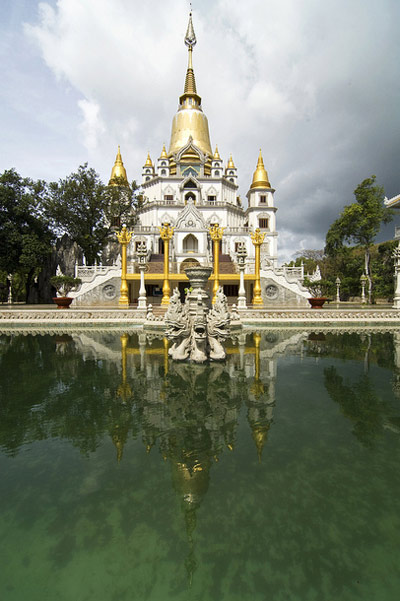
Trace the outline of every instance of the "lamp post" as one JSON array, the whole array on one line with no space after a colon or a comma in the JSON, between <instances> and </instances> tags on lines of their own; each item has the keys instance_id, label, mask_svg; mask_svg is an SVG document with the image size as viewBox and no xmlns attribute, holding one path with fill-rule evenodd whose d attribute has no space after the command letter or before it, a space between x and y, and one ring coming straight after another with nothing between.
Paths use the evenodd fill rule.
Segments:
<instances>
[{"instance_id":1,"label":"lamp post","mask_svg":"<svg viewBox=\"0 0 400 601\"><path fill-rule=\"evenodd\" d=\"M13 277L12 274L9 274L7 280L8 278L9 283L8 298L7 302L8 304L12 304L12 281Z\"/></svg>"},{"instance_id":2,"label":"lamp post","mask_svg":"<svg viewBox=\"0 0 400 601\"><path fill-rule=\"evenodd\" d=\"M261 233L259 228L257 228L254 233L250 234L253 243L255 247L255 281L253 290L253 294L252 305L263 305L263 302L261 294L260 275L260 247L263 242L265 237L265 233Z\"/></svg>"},{"instance_id":3,"label":"lamp post","mask_svg":"<svg viewBox=\"0 0 400 601\"><path fill-rule=\"evenodd\" d=\"M361 286L361 302L362 304L366 304L365 288L366 286L367 278L364 272L360 278Z\"/></svg>"},{"instance_id":4,"label":"lamp post","mask_svg":"<svg viewBox=\"0 0 400 601\"><path fill-rule=\"evenodd\" d=\"M214 275L213 294L212 303L214 304L216 299L216 295L219 287L219 245L223 235L223 228L218 226L220 224L213 224L209 229L210 235L213 242L214 250Z\"/></svg>"},{"instance_id":5,"label":"lamp post","mask_svg":"<svg viewBox=\"0 0 400 601\"><path fill-rule=\"evenodd\" d=\"M238 294L238 309L246 309L246 293L244 283L244 274L246 262L247 252L246 248L244 243L240 243L237 252L237 261L239 269L240 279Z\"/></svg>"},{"instance_id":6,"label":"lamp post","mask_svg":"<svg viewBox=\"0 0 400 601\"><path fill-rule=\"evenodd\" d=\"M336 302L339 303L340 301L340 287L341 281L339 277L337 277L336 280Z\"/></svg>"},{"instance_id":7,"label":"lamp post","mask_svg":"<svg viewBox=\"0 0 400 601\"><path fill-rule=\"evenodd\" d=\"M394 249L392 256L394 260L395 274L394 273L395 281L395 288L393 308L400 309L400 241L398 247Z\"/></svg>"},{"instance_id":8,"label":"lamp post","mask_svg":"<svg viewBox=\"0 0 400 601\"><path fill-rule=\"evenodd\" d=\"M164 243L164 274L163 290L163 295L161 303L163 305L169 305L170 299L169 271L169 242L173 236L174 228L168 223L163 223L161 227L159 225L160 235Z\"/></svg>"},{"instance_id":9,"label":"lamp post","mask_svg":"<svg viewBox=\"0 0 400 601\"><path fill-rule=\"evenodd\" d=\"M138 301L138 310L146 310L146 291L144 279L144 273L146 268L146 264L147 250L146 242L138 242L136 252L138 260L138 264L140 272L140 285Z\"/></svg>"},{"instance_id":10,"label":"lamp post","mask_svg":"<svg viewBox=\"0 0 400 601\"><path fill-rule=\"evenodd\" d=\"M121 232L117 232L116 235L121 246L121 281L120 294L119 305L125 306L129 306L129 299L127 279L127 246L131 240L132 233L128 231L126 226L127 225L123 224Z\"/></svg>"}]
</instances>

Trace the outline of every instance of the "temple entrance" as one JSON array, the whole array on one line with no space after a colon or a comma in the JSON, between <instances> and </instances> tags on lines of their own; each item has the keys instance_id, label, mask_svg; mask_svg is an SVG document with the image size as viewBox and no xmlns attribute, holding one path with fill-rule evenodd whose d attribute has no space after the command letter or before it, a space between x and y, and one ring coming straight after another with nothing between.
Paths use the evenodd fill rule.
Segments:
<instances>
[{"instance_id":1,"label":"temple entrance","mask_svg":"<svg viewBox=\"0 0 400 601\"><path fill-rule=\"evenodd\" d=\"M183 252L186 253L198 253L198 241L197 237L192 234L189 234L184 238L183 243Z\"/></svg>"},{"instance_id":2,"label":"temple entrance","mask_svg":"<svg viewBox=\"0 0 400 601\"><path fill-rule=\"evenodd\" d=\"M190 266L194 265L198 266L200 265L199 261L193 258L188 258L183 261L182 262L180 266L180 273L184 273L184 269ZM184 285L187 286L187 283Z\"/></svg>"}]
</instances>

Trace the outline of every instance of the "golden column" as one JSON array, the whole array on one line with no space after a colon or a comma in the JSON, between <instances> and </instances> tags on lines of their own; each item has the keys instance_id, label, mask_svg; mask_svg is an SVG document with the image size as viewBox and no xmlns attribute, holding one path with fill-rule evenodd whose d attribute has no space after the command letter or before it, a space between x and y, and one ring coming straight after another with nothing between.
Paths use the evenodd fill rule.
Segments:
<instances>
[{"instance_id":1,"label":"golden column","mask_svg":"<svg viewBox=\"0 0 400 601\"><path fill-rule=\"evenodd\" d=\"M127 278L127 247L132 237L132 233L127 230L126 225L123 225L121 232L117 233L116 234L119 242L122 246L121 253L121 281L120 294L119 305L128 306L129 304L129 300Z\"/></svg>"},{"instance_id":2,"label":"golden column","mask_svg":"<svg viewBox=\"0 0 400 601\"><path fill-rule=\"evenodd\" d=\"M219 287L219 244L222 239L223 233L224 228L220 227L219 228L219 224L215 224L210 227L209 231L211 238L214 244L214 275L213 296L212 303L215 303L216 297L217 292Z\"/></svg>"},{"instance_id":3,"label":"golden column","mask_svg":"<svg viewBox=\"0 0 400 601\"><path fill-rule=\"evenodd\" d=\"M265 237L265 233L261 233L259 228L257 228L254 233L250 234L253 243L255 247L255 281L254 285L253 294L252 305L263 305L263 302L261 294L260 275L260 247L263 242Z\"/></svg>"},{"instance_id":4,"label":"golden column","mask_svg":"<svg viewBox=\"0 0 400 601\"><path fill-rule=\"evenodd\" d=\"M159 225L160 235L164 243L164 270L163 295L161 303L163 305L168 305L170 301L169 269L169 240L172 239L174 228L170 227L170 223L165 223L160 226Z\"/></svg>"}]
</instances>

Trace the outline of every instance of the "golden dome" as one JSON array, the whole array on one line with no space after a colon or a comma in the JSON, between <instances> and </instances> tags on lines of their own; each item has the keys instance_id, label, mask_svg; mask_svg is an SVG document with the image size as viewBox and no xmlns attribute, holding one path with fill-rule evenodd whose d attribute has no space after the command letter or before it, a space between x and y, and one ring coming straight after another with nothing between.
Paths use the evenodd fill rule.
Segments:
<instances>
[{"instance_id":1,"label":"golden dome","mask_svg":"<svg viewBox=\"0 0 400 601\"><path fill-rule=\"evenodd\" d=\"M115 162L111 172L111 176L109 181L109 185L120 185L114 180L117 178L124 180L128 184L127 174L123 163L120 151L120 146L118 146L118 150Z\"/></svg>"},{"instance_id":2,"label":"golden dome","mask_svg":"<svg viewBox=\"0 0 400 601\"><path fill-rule=\"evenodd\" d=\"M153 164L151 159L150 156L149 151L147 157L144 167L153 167Z\"/></svg>"},{"instance_id":3,"label":"golden dome","mask_svg":"<svg viewBox=\"0 0 400 601\"><path fill-rule=\"evenodd\" d=\"M260 151L256 170L255 170L252 183L249 189L260 188L271 188L271 185L269 181L267 172L265 169L262 156L261 149Z\"/></svg>"},{"instance_id":4,"label":"golden dome","mask_svg":"<svg viewBox=\"0 0 400 601\"><path fill-rule=\"evenodd\" d=\"M188 143L191 136L192 143L202 151L206 155L212 158L212 154L207 117L203 112L201 106L201 98L197 93L196 85L192 61L192 53L196 40L190 12L188 27L185 38L185 43L188 47L188 64L185 81L184 92L178 101L180 102L178 110L173 119L172 126L170 144L168 154L170 156L176 153Z\"/></svg>"},{"instance_id":5,"label":"golden dome","mask_svg":"<svg viewBox=\"0 0 400 601\"><path fill-rule=\"evenodd\" d=\"M166 159L168 158L165 147L165 144L163 144L163 147L162 152L160 156L160 159Z\"/></svg>"},{"instance_id":6,"label":"golden dome","mask_svg":"<svg viewBox=\"0 0 400 601\"><path fill-rule=\"evenodd\" d=\"M236 169L236 168L233 161L232 156L230 153L230 157L227 165L227 169Z\"/></svg>"},{"instance_id":7,"label":"golden dome","mask_svg":"<svg viewBox=\"0 0 400 601\"><path fill-rule=\"evenodd\" d=\"M218 148L217 144L216 146L213 158L215 160L221 160L221 158L219 154Z\"/></svg>"}]
</instances>

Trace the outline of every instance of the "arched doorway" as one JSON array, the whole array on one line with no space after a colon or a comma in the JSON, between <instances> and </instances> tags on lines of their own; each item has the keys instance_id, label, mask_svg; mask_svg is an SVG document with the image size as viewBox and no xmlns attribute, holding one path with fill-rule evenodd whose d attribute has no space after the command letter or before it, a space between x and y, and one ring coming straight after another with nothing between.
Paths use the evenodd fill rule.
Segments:
<instances>
[{"instance_id":1,"label":"arched doorway","mask_svg":"<svg viewBox=\"0 0 400 601\"><path fill-rule=\"evenodd\" d=\"M184 270L188 267L196 265L196 266L200 265L199 261L193 258L188 258L183 261L182 262L180 266L180 272L184 274Z\"/></svg>"},{"instance_id":2,"label":"arched doorway","mask_svg":"<svg viewBox=\"0 0 400 601\"><path fill-rule=\"evenodd\" d=\"M192 192L187 192L189 193L185 194L185 203L186 205L189 200L192 200L195 205L196 203L196 197L194 193Z\"/></svg>"},{"instance_id":3,"label":"arched doorway","mask_svg":"<svg viewBox=\"0 0 400 601\"><path fill-rule=\"evenodd\" d=\"M198 239L193 234L189 234L184 238L183 243L183 252L186 253L194 253L192 254L198 253Z\"/></svg>"}]
</instances>

